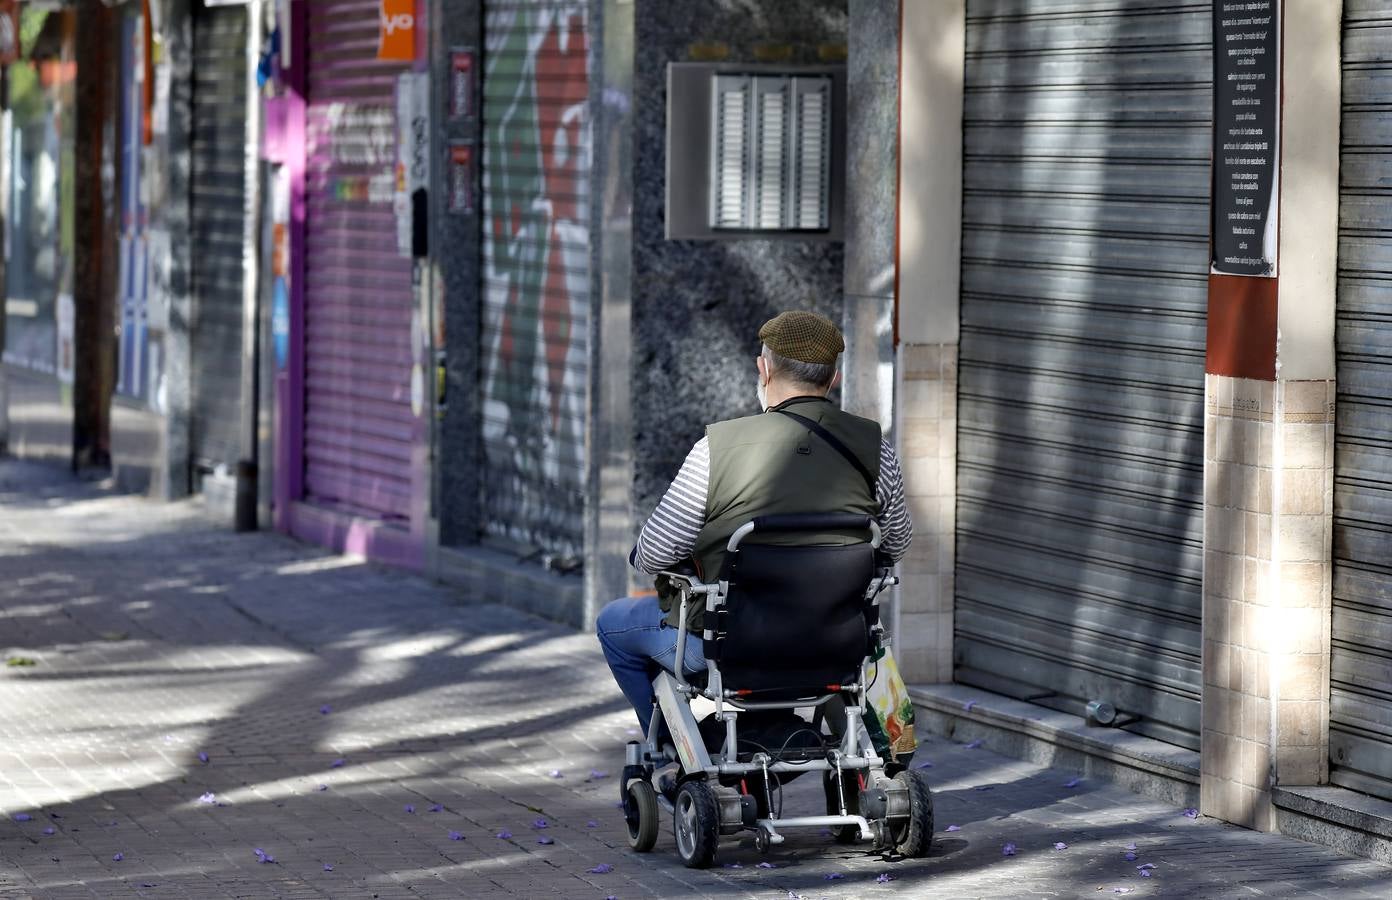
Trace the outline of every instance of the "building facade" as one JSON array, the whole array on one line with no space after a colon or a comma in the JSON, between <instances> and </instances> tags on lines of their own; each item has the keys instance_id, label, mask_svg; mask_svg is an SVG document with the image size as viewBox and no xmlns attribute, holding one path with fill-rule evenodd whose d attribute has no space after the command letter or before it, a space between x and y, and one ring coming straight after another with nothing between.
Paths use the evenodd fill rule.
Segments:
<instances>
[{"instance_id":1,"label":"building facade","mask_svg":"<svg viewBox=\"0 0 1392 900\"><path fill-rule=\"evenodd\" d=\"M1350 849L1388 858L1386 818L1360 819L1347 811L1388 809L1392 670L1385 376L1392 340L1381 312L1387 301L1388 68L1392 9L1378 3L969 2L901 5L899 422L919 528L903 600L900 639L906 669L936 724L962 730L995 728L995 739L1022 752L1062 754L1239 824L1337 840ZM1251 252L1257 275L1232 272Z\"/></svg>"},{"instance_id":2,"label":"building facade","mask_svg":"<svg viewBox=\"0 0 1392 900\"><path fill-rule=\"evenodd\" d=\"M255 81L265 7L262 3L210 4L170 0L134 0L94 7L55 3L23 5L21 58L8 66L9 102L22 116L10 116L6 134L19 155L7 174L7 196L19 205L6 216L12 261L7 267L7 378L10 388L8 446L16 454L109 467L122 487L169 500L200 491L229 523L233 518L235 472L255 460L254 324L257 319L256 165L260 105Z\"/></svg>"}]
</instances>

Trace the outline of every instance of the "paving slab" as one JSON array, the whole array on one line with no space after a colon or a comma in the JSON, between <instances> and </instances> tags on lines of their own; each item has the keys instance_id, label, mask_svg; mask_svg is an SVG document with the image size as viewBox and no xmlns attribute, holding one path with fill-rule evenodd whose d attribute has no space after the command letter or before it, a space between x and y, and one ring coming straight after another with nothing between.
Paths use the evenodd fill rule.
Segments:
<instances>
[{"instance_id":1,"label":"paving slab","mask_svg":"<svg viewBox=\"0 0 1392 900\"><path fill-rule=\"evenodd\" d=\"M232 535L210 521L197 503L155 504L71 479L59 469L0 459L0 655L29 664L0 667L0 897L302 898L977 897L1392 897L1392 868L1276 835L1254 833L1168 807L1099 781L1072 782L1076 773L1026 764L941 739L929 739L917 755L935 790L938 835L931 857L910 861L888 859L807 833L761 857L750 840L726 839L714 870L688 871L676 859L669 824L649 856L627 850L615 779L636 724L608 674L593 637L468 598L417 576L326 553L274 534ZM785 811L817 808L821 787L807 778L788 786Z\"/></svg>"}]
</instances>

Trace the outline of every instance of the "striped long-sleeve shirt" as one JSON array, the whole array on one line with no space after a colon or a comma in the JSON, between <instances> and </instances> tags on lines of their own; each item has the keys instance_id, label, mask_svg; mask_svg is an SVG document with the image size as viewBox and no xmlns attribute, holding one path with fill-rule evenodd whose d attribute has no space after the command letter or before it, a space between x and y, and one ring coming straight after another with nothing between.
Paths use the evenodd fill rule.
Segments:
<instances>
[{"instance_id":1,"label":"striped long-sleeve shirt","mask_svg":"<svg viewBox=\"0 0 1392 900\"><path fill-rule=\"evenodd\" d=\"M700 531L704 525L709 481L710 453L708 440L702 437L689 453L677 476L642 529L632 559L635 568L649 574L656 574L688 559L695 548ZM902 472L898 457L888 442L882 440L876 494L881 510L876 519L882 531L881 550L897 561L903 557L912 539L913 528L906 502Z\"/></svg>"}]
</instances>

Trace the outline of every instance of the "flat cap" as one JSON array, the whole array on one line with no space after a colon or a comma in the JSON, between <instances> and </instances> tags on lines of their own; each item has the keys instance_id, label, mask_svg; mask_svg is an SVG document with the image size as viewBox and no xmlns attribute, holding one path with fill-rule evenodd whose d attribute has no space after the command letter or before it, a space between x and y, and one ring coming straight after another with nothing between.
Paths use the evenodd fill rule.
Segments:
<instances>
[{"instance_id":1,"label":"flat cap","mask_svg":"<svg viewBox=\"0 0 1392 900\"><path fill-rule=\"evenodd\" d=\"M843 335L837 326L824 316L805 311L790 310L781 313L764 324L759 332L759 338L771 351L782 357L803 362L825 365L835 365L839 354L845 350Z\"/></svg>"}]
</instances>

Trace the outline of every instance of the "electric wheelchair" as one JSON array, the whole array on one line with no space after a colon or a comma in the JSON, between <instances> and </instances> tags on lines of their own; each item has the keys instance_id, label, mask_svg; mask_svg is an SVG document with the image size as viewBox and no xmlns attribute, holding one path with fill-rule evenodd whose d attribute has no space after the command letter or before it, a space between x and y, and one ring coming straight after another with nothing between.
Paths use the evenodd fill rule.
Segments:
<instances>
[{"instance_id":1,"label":"electric wheelchair","mask_svg":"<svg viewBox=\"0 0 1392 900\"><path fill-rule=\"evenodd\" d=\"M707 583L682 573L665 573L680 592L680 621L686 622L689 603L705 603L702 639L708 668L689 680L683 674L688 630L679 631L674 674L663 671L654 678L654 714L645 742L629 742L621 788L630 846L637 852L651 851L659 833L659 809L672 814L677 852L687 867L704 868L714 864L721 836L751 832L761 854L785 840L783 831L801 828L829 829L839 843L868 842L877 851L909 857L926 856L933 841L933 797L923 774L879 757L863 718L867 691L878 672L874 659L885 638L878 614L878 594L898 581L877 558L881 531L870 516L849 514L802 514L756 517L731 535L718 581ZM826 808L824 815L782 816L782 786L809 771L822 774ZM806 545L778 544L797 534L868 535L851 543ZM654 784L656 770L679 761L675 783ZM699 723L691 706L698 697L714 703L714 712ZM796 711L811 710L811 721Z\"/></svg>"}]
</instances>

